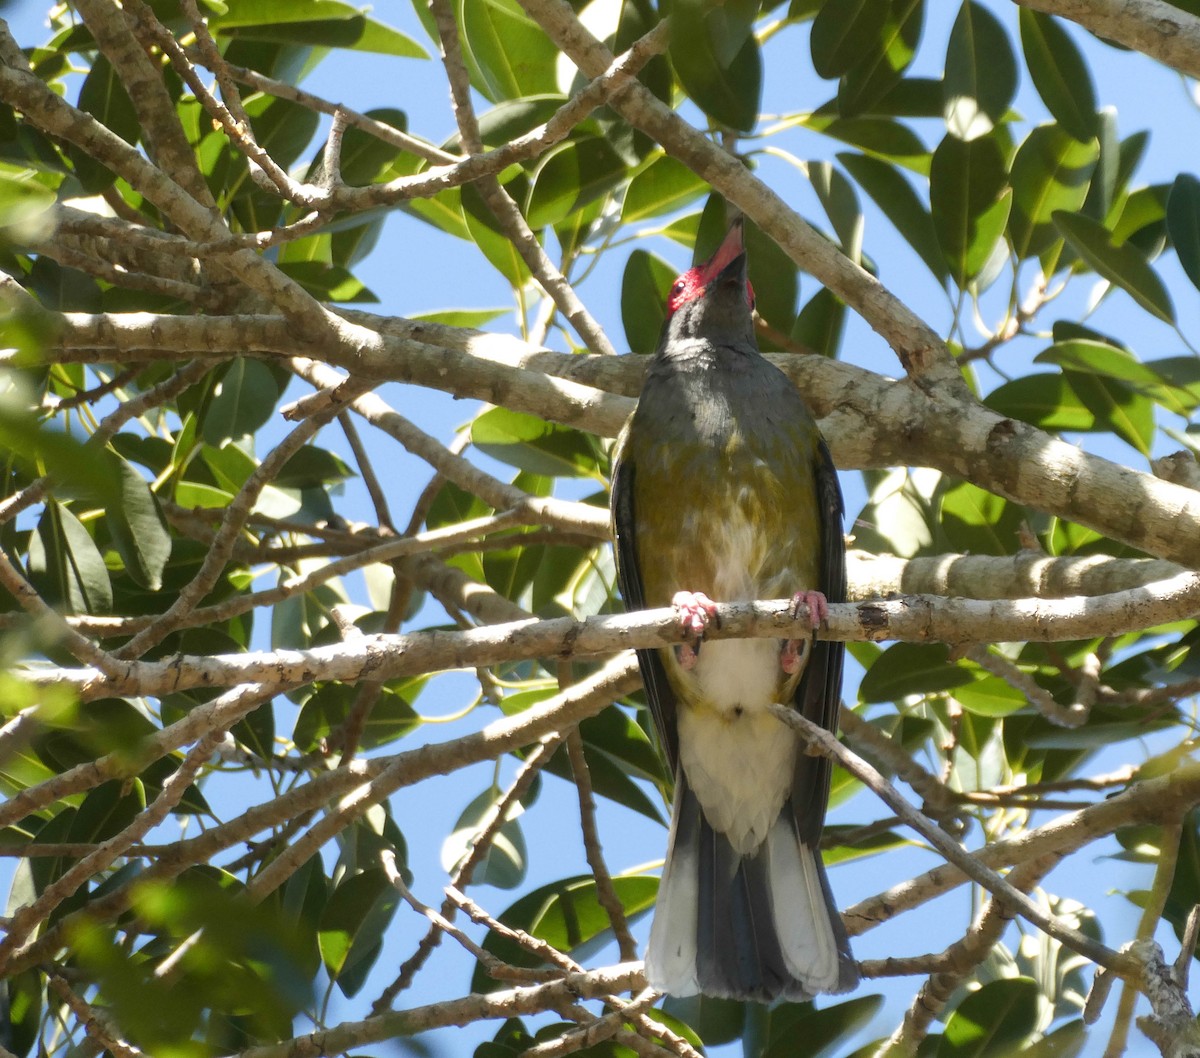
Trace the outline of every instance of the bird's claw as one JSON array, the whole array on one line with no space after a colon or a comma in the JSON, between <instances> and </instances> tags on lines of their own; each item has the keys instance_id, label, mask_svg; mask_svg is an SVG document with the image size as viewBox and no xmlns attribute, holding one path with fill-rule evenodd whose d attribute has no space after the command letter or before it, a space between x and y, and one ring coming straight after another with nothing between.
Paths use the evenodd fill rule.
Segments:
<instances>
[{"instance_id":1,"label":"bird's claw","mask_svg":"<svg viewBox=\"0 0 1200 1058\"><path fill-rule=\"evenodd\" d=\"M828 606L826 598L822 592L808 590L796 593L793 597L789 609L789 613L793 620L799 618L803 611L807 611L808 619L814 632L828 615ZM784 641L780 655L781 669L788 675L793 675L801 671L808 651L809 640L792 639Z\"/></svg>"},{"instance_id":2,"label":"bird's claw","mask_svg":"<svg viewBox=\"0 0 1200 1058\"><path fill-rule=\"evenodd\" d=\"M679 591L672 597L672 604L677 612L681 629L687 639L675 647L676 658L682 669L688 670L695 666L697 660L701 642L710 621L717 622L717 604L701 592Z\"/></svg>"},{"instance_id":3,"label":"bird's claw","mask_svg":"<svg viewBox=\"0 0 1200 1058\"><path fill-rule=\"evenodd\" d=\"M828 616L828 604L825 595L818 591L807 590L795 593L791 601L789 612L793 620L798 618L803 610L807 611L811 627L815 631L823 620Z\"/></svg>"}]
</instances>

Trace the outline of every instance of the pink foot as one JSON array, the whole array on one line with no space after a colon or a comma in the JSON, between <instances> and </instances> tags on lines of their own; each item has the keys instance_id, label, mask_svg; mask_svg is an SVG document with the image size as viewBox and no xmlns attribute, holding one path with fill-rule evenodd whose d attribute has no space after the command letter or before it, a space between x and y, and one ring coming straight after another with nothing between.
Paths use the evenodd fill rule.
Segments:
<instances>
[{"instance_id":1,"label":"pink foot","mask_svg":"<svg viewBox=\"0 0 1200 1058\"><path fill-rule=\"evenodd\" d=\"M815 631L827 616L827 601L823 593L815 591L796 592L793 597L789 613L794 619L799 617L802 609L806 608L811 626ZM782 670L788 675L793 675L801 671L806 658L810 640L785 640L781 649L780 662Z\"/></svg>"},{"instance_id":2,"label":"pink foot","mask_svg":"<svg viewBox=\"0 0 1200 1058\"><path fill-rule=\"evenodd\" d=\"M812 629L816 630L828 614L828 606L826 598L822 592L811 591L798 592L793 596L790 609L790 613L793 619L798 618L802 608L807 610Z\"/></svg>"},{"instance_id":3,"label":"pink foot","mask_svg":"<svg viewBox=\"0 0 1200 1058\"><path fill-rule=\"evenodd\" d=\"M675 646L676 657L681 667L686 671L694 667L698 657L699 646L709 622L716 620L716 604L703 593L686 591L680 591L673 596L672 604L678 613L681 629L688 638L686 642Z\"/></svg>"}]
</instances>

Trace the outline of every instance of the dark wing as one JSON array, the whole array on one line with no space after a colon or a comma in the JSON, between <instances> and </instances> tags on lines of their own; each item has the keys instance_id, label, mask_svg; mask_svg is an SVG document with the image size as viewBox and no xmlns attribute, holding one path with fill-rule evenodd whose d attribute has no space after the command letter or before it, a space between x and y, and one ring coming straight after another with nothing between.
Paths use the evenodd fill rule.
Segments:
<instances>
[{"instance_id":1,"label":"dark wing","mask_svg":"<svg viewBox=\"0 0 1200 1058\"><path fill-rule=\"evenodd\" d=\"M821 581L819 588L831 603L845 602L846 597L845 541L843 534L843 503L836 472L823 438L818 444L814 472L821 530ZM794 706L808 719L836 733L840 702L845 646L842 642L815 641L801 680L793 697ZM815 846L821 835L828 799L832 765L828 758L803 755L799 758L791 799L801 840L810 847Z\"/></svg>"},{"instance_id":2,"label":"dark wing","mask_svg":"<svg viewBox=\"0 0 1200 1058\"><path fill-rule=\"evenodd\" d=\"M627 435L618 446L613 466L611 500L618 582L627 611L645 609L644 593L635 542L634 485L635 468L632 461L621 458ZM676 700L657 649L638 649L637 654L648 701L666 758L670 776L675 774L678 752L676 717Z\"/></svg>"}]
</instances>

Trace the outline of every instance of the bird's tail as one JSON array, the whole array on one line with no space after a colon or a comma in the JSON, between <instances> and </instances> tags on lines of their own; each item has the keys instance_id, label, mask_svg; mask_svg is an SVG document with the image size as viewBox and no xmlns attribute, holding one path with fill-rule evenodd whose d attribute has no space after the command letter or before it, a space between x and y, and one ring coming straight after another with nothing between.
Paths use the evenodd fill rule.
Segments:
<instances>
[{"instance_id":1,"label":"bird's tail","mask_svg":"<svg viewBox=\"0 0 1200 1058\"><path fill-rule=\"evenodd\" d=\"M854 987L858 979L845 930L833 901L819 850L801 843L791 803L787 803L762 844L752 855L739 854L724 836L713 830L679 769L669 845L644 967L650 987L681 997L695 994L763 1002L783 998L799 1002L819 993L839 993Z\"/></svg>"}]
</instances>

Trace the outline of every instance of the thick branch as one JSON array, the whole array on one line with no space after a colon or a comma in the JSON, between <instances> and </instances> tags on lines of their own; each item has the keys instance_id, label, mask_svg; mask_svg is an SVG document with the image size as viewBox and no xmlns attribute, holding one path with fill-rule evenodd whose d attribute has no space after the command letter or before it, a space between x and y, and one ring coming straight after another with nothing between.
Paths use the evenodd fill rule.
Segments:
<instances>
[{"instance_id":1,"label":"thick branch","mask_svg":"<svg viewBox=\"0 0 1200 1058\"><path fill-rule=\"evenodd\" d=\"M1101 38L1117 42L1142 53L1193 78L1200 78L1200 18L1165 0L1013 0L1018 5L1071 19Z\"/></svg>"},{"instance_id":2,"label":"thick branch","mask_svg":"<svg viewBox=\"0 0 1200 1058\"><path fill-rule=\"evenodd\" d=\"M65 669L24 673L30 683L70 685L84 701L106 696L156 695L198 687L221 687L256 681L296 687L317 680L382 680L452 668L473 668L518 659L599 655L636 647L664 647L683 640L676 610L662 608L624 615L522 621L454 632L432 630L392 636L376 635L327 647L207 656L179 655L166 662L131 662L109 677L94 669ZM1094 599L991 601L921 597L833 606L818 638L857 641L894 640L962 645L974 642L1057 642L1102 635L1119 635L1191 616L1200 610L1200 574L1184 573L1171 580ZM709 627L708 638L805 637L808 623L790 616L791 600L720 605L718 625Z\"/></svg>"}]
</instances>

